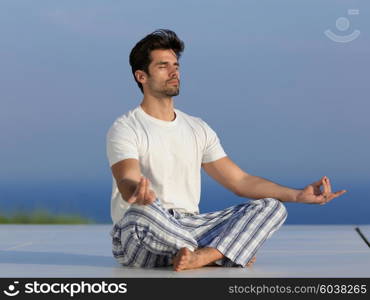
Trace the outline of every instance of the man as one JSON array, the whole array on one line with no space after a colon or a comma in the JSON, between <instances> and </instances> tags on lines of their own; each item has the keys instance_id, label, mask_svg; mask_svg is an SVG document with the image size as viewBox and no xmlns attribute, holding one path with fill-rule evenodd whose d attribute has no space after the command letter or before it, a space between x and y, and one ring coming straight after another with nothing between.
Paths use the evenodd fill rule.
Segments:
<instances>
[{"instance_id":1,"label":"man","mask_svg":"<svg viewBox=\"0 0 370 300\"><path fill-rule=\"evenodd\" d=\"M107 154L114 178L111 203L111 212L114 225L111 232L114 256L123 266L149 267L172 266L175 271L197 268L207 265L235 266L248 267L254 263L256 253L266 239L270 237L284 222L287 216L286 208L281 202L294 202L324 204L341 195L347 191L332 193L329 179L324 177L301 190L293 189L279 185L265 179L247 173L240 168L226 155L216 134L202 119L194 117L174 108L173 97L178 95L180 90L179 58L184 48L184 44L173 31L161 29L149 34L135 45L130 54L130 63L134 77L144 96L140 105L117 119L108 131L107 138ZM238 196L253 199L244 203L211 213L199 214L201 167L215 180Z\"/></svg>"}]
</instances>

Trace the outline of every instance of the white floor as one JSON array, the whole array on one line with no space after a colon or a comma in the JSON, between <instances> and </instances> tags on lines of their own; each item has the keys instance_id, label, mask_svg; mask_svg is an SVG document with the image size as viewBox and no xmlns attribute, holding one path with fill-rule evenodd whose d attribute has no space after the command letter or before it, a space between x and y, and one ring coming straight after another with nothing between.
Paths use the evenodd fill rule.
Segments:
<instances>
[{"instance_id":1,"label":"white floor","mask_svg":"<svg viewBox=\"0 0 370 300\"><path fill-rule=\"evenodd\" d=\"M352 225L285 225L268 240L264 244L257 254L257 260L253 268L232 268L210 267L179 272L174 272L171 268L145 269L126 268L118 264L114 259L111 253L110 225L0 225L0 277L135 277L365 277L370 278L370 249L360 237ZM358 226L370 241L370 225Z\"/></svg>"}]
</instances>

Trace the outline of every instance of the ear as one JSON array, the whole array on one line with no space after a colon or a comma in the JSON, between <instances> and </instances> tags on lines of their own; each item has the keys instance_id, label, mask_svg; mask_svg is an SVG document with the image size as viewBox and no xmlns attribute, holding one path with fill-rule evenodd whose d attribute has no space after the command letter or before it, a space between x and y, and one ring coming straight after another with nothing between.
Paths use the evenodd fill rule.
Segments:
<instances>
[{"instance_id":1,"label":"ear","mask_svg":"<svg viewBox=\"0 0 370 300\"><path fill-rule=\"evenodd\" d=\"M140 70L136 70L135 73L135 77L141 84L146 83L147 79L147 75L144 71Z\"/></svg>"}]
</instances>

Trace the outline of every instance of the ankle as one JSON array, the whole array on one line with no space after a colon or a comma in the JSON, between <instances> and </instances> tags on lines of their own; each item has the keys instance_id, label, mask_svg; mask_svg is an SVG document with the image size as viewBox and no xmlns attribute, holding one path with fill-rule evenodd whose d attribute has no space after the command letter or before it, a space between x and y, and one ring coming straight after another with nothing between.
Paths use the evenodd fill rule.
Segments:
<instances>
[{"instance_id":1,"label":"ankle","mask_svg":"<svg viewBox=\"0 0 370 300\"><path fill-rule=\"evenodd\" d=\"M200 259L205 264L209 264L217 261L223 258L224 258L224 256L221 252L214 248L208 247L204 247L206 248L201 248L194 251L194 254L196 254L199 260Z\"/></svg>"}]
</instances>

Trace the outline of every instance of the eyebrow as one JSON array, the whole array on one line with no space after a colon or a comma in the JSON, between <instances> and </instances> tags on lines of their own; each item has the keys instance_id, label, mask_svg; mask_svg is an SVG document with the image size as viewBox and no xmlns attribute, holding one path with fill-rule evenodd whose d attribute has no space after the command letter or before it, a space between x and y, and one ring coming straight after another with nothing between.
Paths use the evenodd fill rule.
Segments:
<instances>
[{"instance_id":1,"label":"eyebrow","mask_svg":"<svg viewBox=\"0 0 370 300\"><path fill-rule=\"evenodd\" d=\"M167 65L170 63L166 61L161 61L155 64L156 65ZM174 63L174 65L180 66L179 62L175 62L177 63Z\"/></svg>"}]
</instances>

